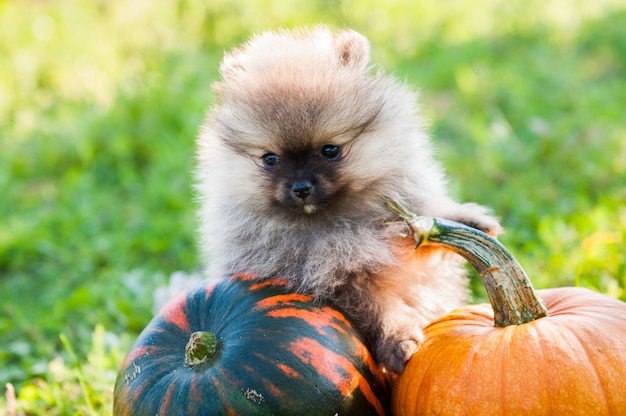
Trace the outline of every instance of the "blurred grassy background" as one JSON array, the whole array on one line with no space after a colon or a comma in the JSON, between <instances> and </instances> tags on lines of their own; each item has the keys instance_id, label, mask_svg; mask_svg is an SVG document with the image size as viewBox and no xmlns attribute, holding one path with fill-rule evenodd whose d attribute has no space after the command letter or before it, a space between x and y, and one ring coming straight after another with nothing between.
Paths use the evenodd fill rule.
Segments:
<instances>
[{"instance_id":1,"label":"blurred grassy background","mask_svg":"<svg viewBox=\"0 0 626 416\"><path fill-rule=\"evenodd\" d=\"M308 2L260 0L84 1L0 0L0 295L0 384L12 383L18 394L0 398L0 409L18 410L18 414L109 414L114 377L120 360L151 316L153 291L176 270L193 272L200 263L196 248L195 219L191 180L195 134L212 99L210 88L223 52L259 30L325 23L337 28L351 27L371 38L374 61L417 88L441 159L447 168L455 196L494 207L508 232L501 238L523 264L537 287L582 285L626 300L626 0L489 0L434 2L354 0L313 0Z\"/></svg>"}]
</instances>

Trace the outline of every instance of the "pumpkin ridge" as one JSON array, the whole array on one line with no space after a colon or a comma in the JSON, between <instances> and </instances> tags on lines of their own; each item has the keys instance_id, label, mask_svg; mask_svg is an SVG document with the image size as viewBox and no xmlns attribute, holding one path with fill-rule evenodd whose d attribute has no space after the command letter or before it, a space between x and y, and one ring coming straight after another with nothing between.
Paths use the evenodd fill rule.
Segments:
<instances>
[{"instance_id":1,"label":"pumpkin ridge","mask_svg":"<svg viewBox=\"0 0 626 416\"><path fill-rule=\"evenodd\" d=\"M599 385L599 389L602 393L607 414L617 414L620 409L614 409L615 404L609 399L615 395L609 393L609 389L618 394L623 394L626 388L626 380L618 375L614 375L612 370L610 375L605 374L604 376L597 370L600 368L610 368L614 369L626 367L626 359L619 357L619 351L626 351L626 342L623 338L597 337L596 343L592 344L583 342L585 338L589 338L591 330L598 331L603 331L608 334L617 333L626 326L626 308L622 308L622 313L617 317L610 319L606 316L597 317L602 320L602 325L591 323L580 326L570 326L570 330L576 340L586 355L588 360L592 365L590 366ZM620 325L615 320L615 318L621 319ZM595 297L599 296L596 292L591 292ZM621 382L619 386L614 386L617 381ZM607 362L608 360L617 361L619 362ZM611 310L617 310L617 305ZM585 305L588 306L597 306L595 305Z\"/></svg>"},{"instance_id":2,"label":"pumpkin ridge","mask_svg":"<svg viewBox=\"0 0 626 416\"><path fill-rule=\"evenodd\" d=\"M540 345L547 346L555 342L547 335L543 332L553 332L552 329L554 328L558 329L564 325L557 320L553 319L552 321L545 321L544 324L548 326L549 330L547 330L543 327L533 327L537 334L537 339ZM563 389L560 385L564 378L562 374L554 373L554 369L552 366L546 365L546 376L545 381L546 390L553 392L557 392ZM547 355L545 350L542 348L537 348L534 350L539 355L542 361L547 364L556 360L552 357ZM547 399L543 405L549 410L549 414L557 414L558 409L552 401L552 400ZM582 368L578 368L581 378L583 375ZM562 341L563 344L568 341ZM568 350L572 351L569 347Z\"/></svg>"},{"instance_id":3,"label":"pumpkin ridge","mask_svg":"<svg viewBox=\"0 0 626 416\"><path fill-rule=\"evenodd\" d=\"M515 334L515 327L509 327L503 328L504 330L499 332L495 340L491 340L494 344L499 344L499 349L496 360L494 356L494 362L498 360L498 379L494 382L500 385L500 400L504 403L508 403L507 397L508 393L505 383L503 382L506 378L507 372L508 351L503 344L503 339L511 340ZM508 413L506 409L502 413L507 414Z\"/></svg>"},{"instance_id":4,"label":"pumpkin ridge","mask_svg":"<svg viewBox=\"0 0 626 416\"><path fill-rule=\"evenodd\" d=\"M450 355L450 347L455 347L455 340L453 337L439 338L433 338L427 340L418 347L418 352L420 348L426 348L428 343L434 344L436 339L437 348L430 362L426 363L426 367L417 373L415 378L411 380L412 382L411 387L422 391L422 386L427 381L430 368L440 361L447 362ZM403 385L399 389L397 382L392 391L394 403L404 403L404 408L396 408L392 409L397 416L406 415L417 414L416 409L420 409L422 401L426 395L417 395L410 397L409 392L408 385ZM410 361L404 371L413 371L413 367L418 367L423 364L418 361ZM433 387L431 383L427 388Z\"/></svg>"},{"instance_id":5,"label":"pumpkin ridge","mask_svg":"<svg viewBox=\"0 0 626 416\"><path fill-rule=\"evenodd\" d=\"M591 364L585 366L593 377L597 386L596 390L603 398L598 398L604 406L605 414L617 414L624 410L614 403L616 395L622 395L626 388L626 383L623 376L613 374L617 368L626 368L626 359L620 357L620 351L626 351L626 341L622 338L611 336L623 332L626 327L626 308L623 303L616 299L606 297L586 288L573 287L567 288L544 289L539 292L546 298L546 303L557 303L562 309L553 315L553 325L567 326L568 331L579 350L585 354L585 359L580 362ZM609 374L603 374L598 370L607 368L612 369ZM594 342L584 342L590 339ZM621 384L615 385L618 380ZM584 299L583 304L579 299Z\"/></svg>"},{"instance_id":6,"label":"pumpkin ridge","mask_svg":"<svg viewBox=\"0 0 626 416\"><path fill-rule=\"evenodd\" d=\"M567 315L571 315L574 308L577 315L582 314L588 315L591 319L601 319L611 321L611 319L607 319L607 314L614 318L622 319L626 325L623 302L613 298L602 299L601 303L597 300L598 293L586 288L578 287L564 287L562 288L557 288L541 289L542 295L550 298L551 304L551 315L555 316L563 314ZM582 297L588 301L584 303L579 302ZM568 293L563 293L562 289L567 289ZM558 298L553 298L553 296L558 296Z\"/></svg>"},{"instance_id":7,"label":"pumpkin ridge","mask_svg":"<svg viewBox=\"0 0 626 416\"><path fill-rule=\"evenodd\" d=\"M496 335L489 333L486 333L475 336L476 341L470 346L465 348L468 359L459 377L460 381L465 378L466 382L461 384L467 387L458 395L465 398L464 408L469 410L471 414L481 414L481 405L485 405L484 401L492 398L490 397L485 398L481 388L484 386L480 383L471 382L476 378L480 378L476 376L481 368L477 363L480 359L482 354L490 349L484 347L494 344L498 344L503 334L499 333ZM500 385L499 395L501 399L506 394L502 385L503 373L506 351L500 347L500 351L494 353L492 362L499 367L489 369L496 385ZM507 333L512 332L504 328Z\"/></svg>"},{"instance_id":8,"label":"pumpkin ridge","mask_svg":"<svg viewBox=\"0 0 626 416\"><path fill-rule=\"evenodd\" d=\"M596 359L594 354L591 354L586 343L581 340L578 335L576 329L570 328L573 332L574 337L580 345L581 349L585 354L587 359L591 364L589 367L591 370L597 383L599 384L599 390L602 394L603 403L608 415L612 413L609 412L609 401L607 397L606 391L603 379L598 372Z\"/></svg>"},{"instance_id":9,"label":"pumpkin ridge","mask_svg":"<svg viewBox=\"0 0 626 416\"><path fill-rule=\"evenodd\" d=\"M536 353L538 357L531 356L524 358L542 363L547 362L546 354L541 346L546 345L546 341L544 341L542 331L537 326L526 323L521 325L508 327L502 329L510 331L511 336L508 343L502 343L501 348L508 349L509 358L502 362L502 370L507 377L502 378L504 384L509 384L511 378L515 379L512 383L520 382L526 378L524 374L531 370L527 366L511 368L510 363L511 359L511 355L515 353L522 354L522 349L527 352L529 343L533 346L532 351ZM542 383L536 383L546 388L538 388L539 392L535 391L526 394L533 397L523 403L533 405L532 409L535 413L540 409L548 408L548 415L555 414L548 392L550 391L550 378L544 366L538 365L532 367L536 378L536 374L540 373ZM515 394L502 398L503 406L515 401ZM512 409L513 412L521 410L519 409ZM524 412L528 412L528 408L524 408ZM523 345L517 345L520 341ZM514 384L514 387L518 387L518 384ZM513 371L512 375L509 373Z\"/></svg>"}]
</instances>

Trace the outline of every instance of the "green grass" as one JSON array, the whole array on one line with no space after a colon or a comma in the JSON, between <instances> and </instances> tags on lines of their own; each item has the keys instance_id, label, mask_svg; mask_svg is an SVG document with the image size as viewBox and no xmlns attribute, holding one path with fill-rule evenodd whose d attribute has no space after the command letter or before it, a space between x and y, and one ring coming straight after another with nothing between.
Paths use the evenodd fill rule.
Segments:
<instances>
[{"instance_id":1,"label":"green grass","mask_svg":"<svg viewBox=\"0 0 626 416\"><path fill-rule=\"evenodd\" d=\"M313 1L309 2L176 0L168 2L6 1L0 1L0 294L0 384L13 383L18 402L0 398L0 409L17 409L19 414L109 414L114 377L122 357L151 316L153 292L176 270L193 271L200 265L196 244L196 221L191 180L196 132L212 99L210 89L223 51L262 29L327 23L335 27L352 27L367 35L372 43L374 61L419 88L424 111L456 196L494 207L508 232L501 239L523 264L537 287L582 285L626 300L626 115L626 1L513 1L437 2Z\"/></svg>"}]
</instances>

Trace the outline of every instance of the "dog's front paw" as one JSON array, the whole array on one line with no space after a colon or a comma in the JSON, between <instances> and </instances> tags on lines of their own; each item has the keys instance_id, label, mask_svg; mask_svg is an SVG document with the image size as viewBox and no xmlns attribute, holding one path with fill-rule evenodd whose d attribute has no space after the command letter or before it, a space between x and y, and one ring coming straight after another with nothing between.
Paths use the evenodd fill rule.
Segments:
<instances>
[{"instance_id":1,"label":"dog's front paw","mask_svg":"<svg viewBox=\"0 0 626 416\"><path fill-rule=\"evenodd\" d=\"M378 363L383 366L389 371L396 374L400 374L403 370L406 364L416 350L422 339L421 335L414 334L411 338L399 339L396 337L390 337L379 340L376 344L374 349L374 353Z\"/></svg>"},{"instance_id":2,"label":"dog's front paw","mask_svg":"<svg viewBox=\"0 0 626 416\"><path fill-rule=\"evenodd\" d=\"M503 229L497 218L493 216L490 209L474 203L457 204L453 209L446 213L445 218L459 222L480 230L490 235L495 236L502 233Z\"/></svg>"}]
</instances>

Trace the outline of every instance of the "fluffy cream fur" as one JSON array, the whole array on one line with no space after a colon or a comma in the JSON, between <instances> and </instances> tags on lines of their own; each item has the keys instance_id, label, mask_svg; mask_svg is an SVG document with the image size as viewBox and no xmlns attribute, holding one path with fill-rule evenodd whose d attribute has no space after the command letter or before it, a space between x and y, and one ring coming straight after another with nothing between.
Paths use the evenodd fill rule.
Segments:
<instances>
[{"instance_id":1,"label":"fluffy cream fur","mask_svg":"<svg viewBox=\"0 0 626 416\"><path fill-rule=\"evenodd\" d=\"M264 33L254 37L241 48L226 54L220 68L222 79L215 87L219 101L209 113L198 140L197 188L200 196L201 244L212 275L249 271L263 277L277 274L292 280L294 289L332 300L356 321L371 340L377 360L391 372L400 372L421 339L421 328L433 319L469 300L463 262L454 254L432 249L413 250L414 241L401 237L402 224L389 225L395 218L383 205L387 199L397 199L417 213L454 219L496 234L501 228L481 205L456 203L448 195L443 170L433 158L433 152L418 114L415 94L405 85L369 66L369 43L355 31L332 32L321 26L308 31ZM330 197L309 203L301 212L283 209L281 202L282 189L261 158L270 151L287 160L289 156L311 154L327 143L340 146L343 154L315 176Z\"/></svg>"}]
</instances>

